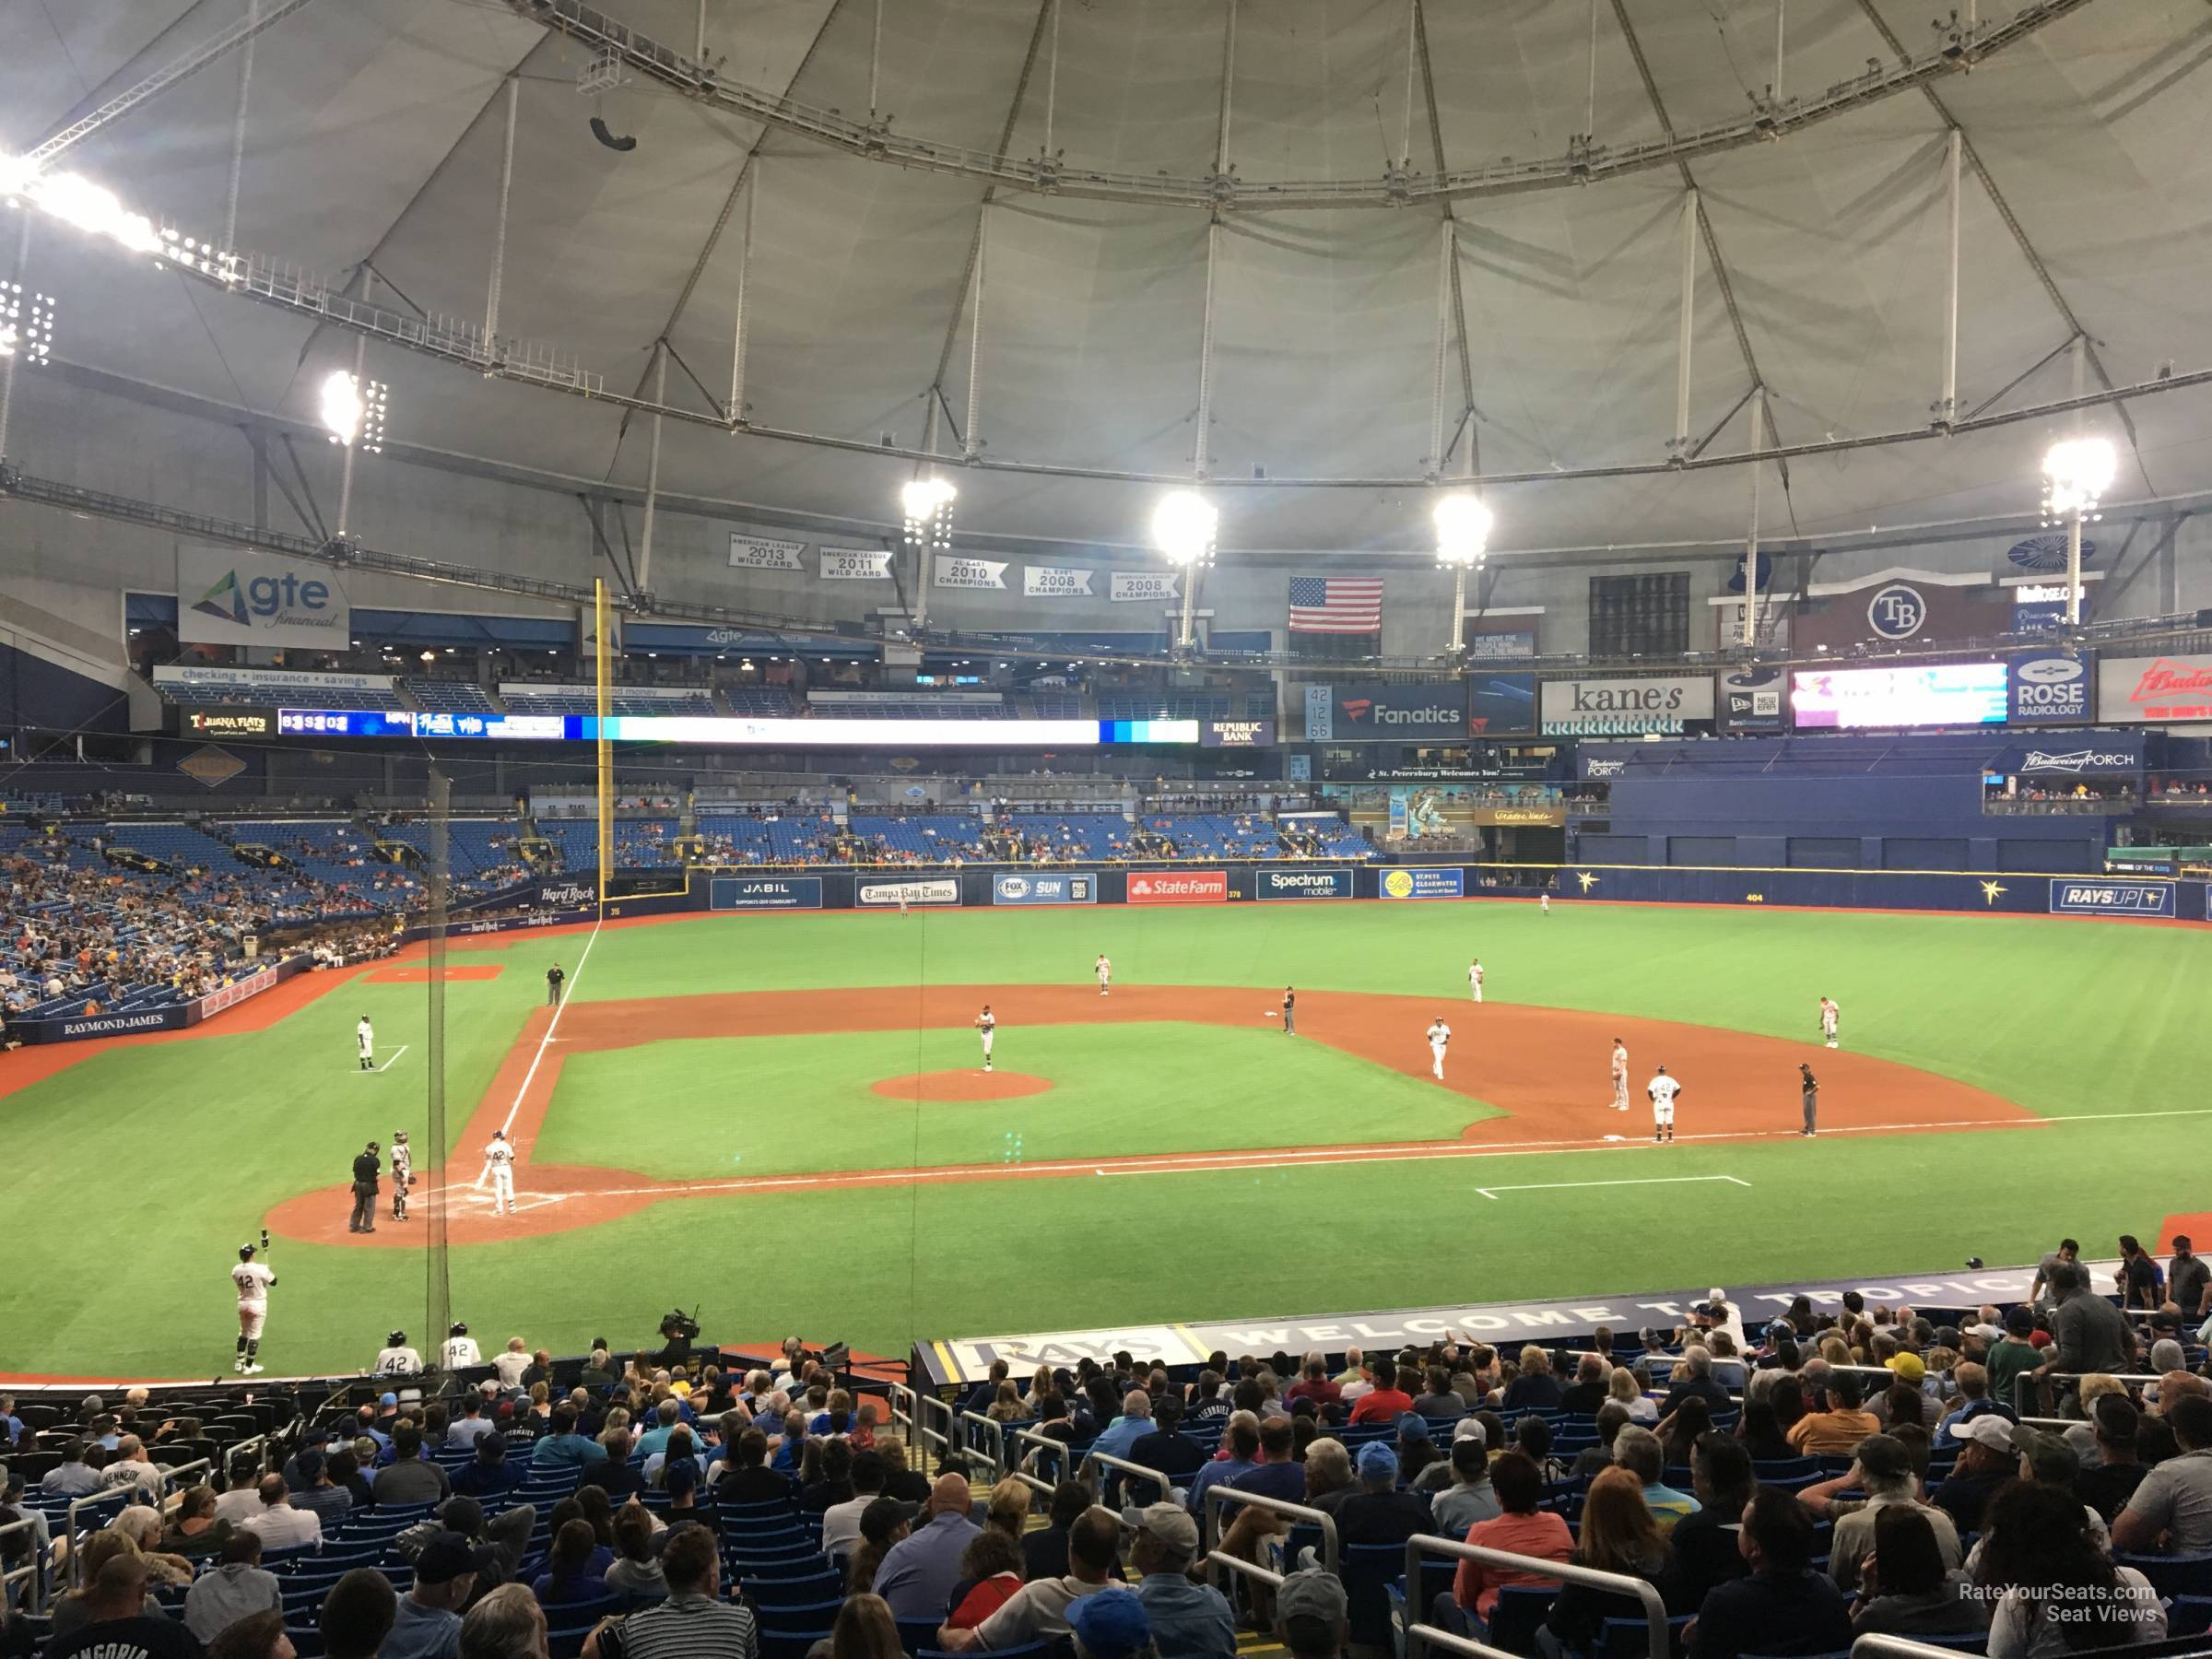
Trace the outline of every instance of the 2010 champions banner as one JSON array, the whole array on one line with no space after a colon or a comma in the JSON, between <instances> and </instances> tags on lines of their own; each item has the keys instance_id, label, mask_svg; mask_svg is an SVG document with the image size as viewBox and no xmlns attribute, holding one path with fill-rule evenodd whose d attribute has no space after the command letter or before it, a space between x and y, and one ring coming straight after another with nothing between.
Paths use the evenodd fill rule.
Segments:
<instances>
[{"instance_id":1,"label":"2010 champions banner","mask_svg":"<svg viewBox=\"0 0 2212 1659\"><path fill-rule=\"evenodd\" d=\"M993 903L1001 906L1023 906L1091 904L1098 903L1098 879L1094 873L1077 873L995 876L994 882Z\"/></svg>"},{"instance_id":2,"label":"2010 champions banner","mask_svg":"<svg viewBox=\"0 0 2212 1659\"><path fill-rule=\"evenodd\" d=\"M953 589L1004 589L1007 562L989 560L967 557L942 556L935 561L933 581L935 587Z\"/></svg>"}]
</instances>

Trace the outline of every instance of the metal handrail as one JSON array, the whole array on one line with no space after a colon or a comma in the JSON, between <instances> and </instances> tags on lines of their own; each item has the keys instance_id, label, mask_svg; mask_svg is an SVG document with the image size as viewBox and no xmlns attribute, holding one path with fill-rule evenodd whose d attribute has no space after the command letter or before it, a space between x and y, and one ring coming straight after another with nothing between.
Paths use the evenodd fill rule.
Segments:
<instances>
[{"instance_id":1,"label":"metal handrail","mask_svg":"<svg viewBox=\"0 0 2212 1659\"><path fill-rule=\"evenodd\" d=\"M0 1575L0 1602L6 1602L15 1583L28 1579L32 1585L27 1611L34 1615L43 1610L46 1553L38 1537L38 1520L27 1517L0 1526L0 1538L19 1532L29 1535L32 1544L30 1552L23 1565Z\"/></svg>"},{"instance_id":2,"label":"metal handrail","mask_svg":"<svg viewBox=\"0 0 2212 1659\"><path fill-rule=\"evenodd\" d=\"M1342 1552L1335 1522L1331 1515L1312 1507L1262 1494L1232 1488L1218 1483L1207 1488L1201 1509L1202 1544L1208 1563L1218 1561L1240 1571L1253 1566L1220 1552L1218 1547L1221 1534L1220 1511L1231 1500L1241 1505L1259 1508L1291 1520L1315 1524L1323 1535L1323 1568L1331 1574L1336 1574ZM1272 1580L1279 1583L1279 1574Z\"/></svg>"},{"instance_id":3,"label":"metal handrail","mask_svg":"<svg viewBox=\"0 0 2212 1659\"><path fill-rule=\"evenodd\" d=\"M66 1536L70 1542L69 1561L69 1581L73 1588L81 1581L82 1550L76 1547L80 1512L88 1508L118 1501L116 1513L130 1506L140 1489L134 1486L118 1485L83 1495L72 1500L67 1507L65 1521Z\"/></svg>"},{"instance_id":4,"label":"metal handrail","mask_svg":"<svg viewBox=\"0 0 2212 1659\"><path fill-rule=\"evenodd\" d=\"M194 1471L202 1471L212 1476L215 1462L210 1458L201 1458L186 1464L172 1466L163 1465L164 1478L159 1500L165 1512L171 1501L180 1498L191 1485L182 1477Z\"/></svg>"},{"instance_id":5,"label":"metal handrail","mask_svg":"<svg viewBox=\"0 0 2212 1659\"><path fill-rule=\"evenodd\" d=\"M961 1431L952 1446L953 1454L972 1465L980 1465L988 1470L994 1482L1006 1471L1006 1435L1004 1424L982 1414L962 1409L955 1419ZM987 1449L971 1444L967 1427L971 1423L981 1427Z\"/></svg>"},{"instance_id":6,"label":"metal handrail","mask_svg":"<svg viewBox=\"0 0 2212 1659\"><path fill-rule=\"evenodd\" d=\"M1643 1606L1649 1630L1649 1659L1668 1659L1668 1615L1659 1591L1647 1580L1465 1543L1432 1535L1417 1535L1406 1543L1407 1623L1405 1630L1409 1645L1418 1631L1424 1640L1447 1639L1447 1644L1466 1640L1414 1619L1413 1613L1421 1581L1420 1562L1424 1554L1442 1555L1488 1565L1512 1568L1530 1574L1636 1597ZM1477 1650L1484 1659L1495 1650Z\"/></svg>"},{"instance_id":7,"label":"metal handrail","mask_svg":"<svg viewBox=\"0 0 2212 1659\"><path fill-rule=\"evenodd\" d=\"M1904 1637L1885 1633L1870 1632L1858 1636L1849 1651L1853 1659L1958 1659L1957 1651L1926 1644Z\"/></svg>"},{"instance_id":8,"label":"metal handrail","mask_svg":"<svg viewBox=\"0 0 2212 1659\"><path fill-rule=\"evenodd\" d=\"M1171 1500L1174 1490L1171 1479L1161 1471L1115 1455L1099 1453L1094 1450L1086 1453L1079 1466L1086 1468L1097 1464L1122 1472L1125 1476L1142 1479L1160 1487L1160 1501ZM1103 1489L1102 1480L1099 1486Z\"/></svg>"},{"instance_id":9,"label":"metal handrail","mask_svg":"<svg viewBox=\"0 0 2212 1659\"><path fill-rule=\"evenodd\" d=\"M1060 1458L1071 1473L1077 1471L1088 1456L1088 1452L1079 1453L1071 1442L1058 1439L1036 1428L1023 1427L1015 1430L1012 1438L1018 1444L1025 1443ZM1054 1485L1021 1466L1029 1457L1010 1455L1008 1474L1036 1489L1050 1494Z\"/></svg>"}]
</instances>

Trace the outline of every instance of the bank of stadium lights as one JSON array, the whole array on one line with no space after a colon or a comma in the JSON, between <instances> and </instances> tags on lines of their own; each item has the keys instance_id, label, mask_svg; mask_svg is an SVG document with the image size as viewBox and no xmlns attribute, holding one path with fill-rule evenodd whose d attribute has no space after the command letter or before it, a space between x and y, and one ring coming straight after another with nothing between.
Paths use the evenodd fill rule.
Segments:
<instances>
[{"instance_id":1,"label":"bank of stadium lights","mask_svg":"<svg viewBox=\"0 0 2212 1659\"><path fill-rule=\"evenodd\" d=\"M1471 570L1479 569L1487 554L1488 540L1494 523L1492 512L1478 497L1468 491L1452 491L1438 496L1432 509L1439 566L1454 571L1454 594L1452 610L1452 651L1456 655L1462 649L1466 578Z\"/></svg>"},{"instance_id":2,"label":"bank of stadium lights","mask_svg":"<svg viewBox=\"0 0 2212 1659\"><path fill-rule=\"evenodd\" d=\"M2080 621L2082 529L2085 520L2095 517L2097 508L2117 475L2117 451L2110 440L2097 436L2063 440L2052 445L2043 460L2043 507L2046 522L2064 521L2067 536L2066 559L2067 622L2072 625Z\"/></svg>"},{"instance_id":3,"label":"bank of stadium lights","mask_svg":"<svg viewBox=\"0 0 2212 1659\"><path fill-rule=\"evenodd\" d=\"M50 360L56 305L52 297L25 289L20 283L0 283L0 359L16 359L33 366L43 366Z\"/></svg>"},{"instance_id":4,"label":"bank of stadium lights","mask_svg":"<svg viewBox=\"0 0 2212 1659\"><path fill-rule=\"evenodd\" d=\"M387 386L374 380L360 381L349 371L333 371L322 382L319 402L320 419L333 442L379 454L384 440L389 394Z\"/></svg>"},{"instance_id":5,"label":"bank of stadium lights","mask_svg":"<svg viewBox=\"0 0 2212 1659\"><path fill-rule=\"evenodd\" d=\"M1180 623L1176 648L1186 652L1193 647L1194 598L1198 569L1213 560L1218 527L1218 512L1202 495L1191 490L1176 490L1164 497L1156 507L1151 526L1154 543L1163 556L1182 572Z\"/></svg>"},{"instance_id":6,"label":"bank of stadium lights","mask_svg":"<svg viewBox=\"0 0 2212 1659\"><path fill-rule=\"evenodd\" d=\"M934 474L911 479L901 488L903 536L908 546L940 552L949 549L956 488L947 479Z\"/></svg>"}]
</instances>

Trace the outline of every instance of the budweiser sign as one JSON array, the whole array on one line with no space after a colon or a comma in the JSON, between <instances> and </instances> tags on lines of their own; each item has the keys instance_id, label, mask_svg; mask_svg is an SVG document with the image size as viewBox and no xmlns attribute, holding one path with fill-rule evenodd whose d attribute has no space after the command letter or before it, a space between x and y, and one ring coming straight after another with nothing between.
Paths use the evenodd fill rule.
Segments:
<instances>
[{"instance_id":1,"label":"budweiser sign","mask_svg":"<svg viewBox=\"0 0 2212 1659\"><path fill-rule=\"evenodd\" d=\"M2099 720L2176 724L2212 721L2212 656L2165 657L2107 660L2100 665L2097 716Z\"/></svg>"},{"instance_id":2,"label":"budweiser sign","mask_svg":"<svg viewBox=\"0 0 2212 1659\"><path fill-rule=\"evenodd\" d=\"M1133 872L1127 877L1126 901L1133 905L1145 904L1159 905L1225 902L1229 897L1227 873L1219 869L1182 871Z\"/></svg>"}]
</instances>

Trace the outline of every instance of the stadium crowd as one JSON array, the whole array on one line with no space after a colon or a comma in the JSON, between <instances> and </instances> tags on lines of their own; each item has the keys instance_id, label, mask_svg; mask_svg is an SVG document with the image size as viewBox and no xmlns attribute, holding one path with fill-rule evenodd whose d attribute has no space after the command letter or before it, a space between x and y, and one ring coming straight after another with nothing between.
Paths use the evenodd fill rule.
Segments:
<instances>
[{"instance_id":1,"label":"stadium crowd","mask_svg":"<svg viewBox=\"0 0 2212 1659\"><path fill-rule=\"evenodd\" d=\"M1214 1356L1188 1381L1126 1353L1017 1378L1003 1361L958 1405L1010 1438L1001 1462L956 1427L933 1478L877 1396L847 1389L794 1338L774 1361L727 1366L675 1349L562 1362L514 1337L477 1383L428 1391L410 1374L351 1410L329 1407L178 1491L155 1453L197 1451L203 1425L134 1394L36 1433L0 1394L10 1460L0 1565L74 1553L73 1587L41 1616L7 1615L0 1653L215 1653L272 1659L284 1643L341 1656L732 1653L742 1659L893 1659L901 1652L1011 1652L1065 1639L1083 1659L1235 1659L1240 1625L1265 1628L1299 1659L1390 1652L1394 1618L1422 1618L1542 1659L1606 1653L1645 1605L1620 1586L1561 1582L1546 1569L1570 1563L1650 1585L1689 1659L1841 1653L1861 1631L1909 1634L2003 1659L2044 1659L2203 1628L2212 1588L2212 1393L2201 1344L2212 1319L2212 1277L2183 1239L2164 1265L2126 1239L2118 1280L2136 1316L2091 1291L2071 1240L2046 1257L2029 1300L1936 1324L1912 1309L1796 1303L1755 1333L1718 1290L1681 1327L1509 1351L1469 1339L1386 1354ZM1457 1562L1447 1586L1392 1611L1406 1539L1439 1533L1517 1558ZM57 1505L103 1493L125 1504L72 1539Z\"/></svg>"}]
</instances>

